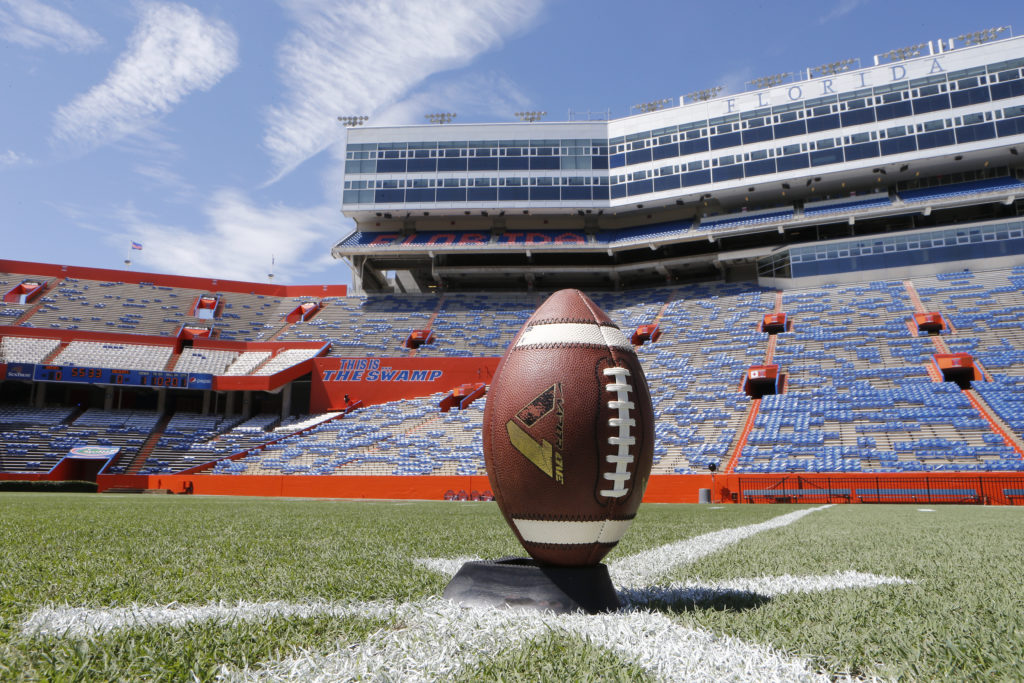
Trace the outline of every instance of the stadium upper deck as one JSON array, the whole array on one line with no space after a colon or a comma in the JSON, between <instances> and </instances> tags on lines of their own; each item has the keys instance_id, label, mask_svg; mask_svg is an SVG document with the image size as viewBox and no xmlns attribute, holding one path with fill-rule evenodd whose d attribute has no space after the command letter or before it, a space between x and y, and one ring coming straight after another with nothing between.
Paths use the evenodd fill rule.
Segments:
<instances>
[{"instance_id":1,"label":"stadium upper deck","mask_svg":"<svg viewBox=\"0 0 1024 683\"><path fill-rule=\"evenodd\" d=\"M740 277L755 276L751 262L787 244L1018 215L1019 146L1024 139L1024 38L1010 38L969 46L943 40L918 46L919 55L898 62L890 55L875 56L873 66L784 82L767 88L695 102L682 97L679 106L616 120L354 128L350 130L342 210L357 221L357 232L335 245L334 256L350 258L366 289L387 287L382 272L408 270L407 288L468 286L514 275L517 284L557 285L556 276L588 280L591 285L651 282L716 276L742 265ZM923 199L922 188L976 183ZM821 232L820 226L838 223L850 228ZM976 207L1001 203L1006 209Z\"/></svg>"}]
</instances>

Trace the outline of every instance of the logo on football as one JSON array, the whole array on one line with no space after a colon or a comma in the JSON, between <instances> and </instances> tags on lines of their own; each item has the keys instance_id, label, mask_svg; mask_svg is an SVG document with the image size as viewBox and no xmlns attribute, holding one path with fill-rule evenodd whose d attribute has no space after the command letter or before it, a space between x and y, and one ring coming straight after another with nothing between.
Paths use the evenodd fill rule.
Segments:
<instances>
[{"instance_id":1,"label":"logo on football","mask_svg":"<svg viewBox=\"0 0 1024 683\"><path fill-rule=\"evenodd\" d=\"M528 553L540 563L564 566L595 565L617 544L637 513L652 465L654 438L653 409L643 370L628 338L586 295L576 289L558 291L539 307L512 341L500 363L488 393L483 430L483 448L491 486L503 515Z\"/></svg>"}]
</instances>

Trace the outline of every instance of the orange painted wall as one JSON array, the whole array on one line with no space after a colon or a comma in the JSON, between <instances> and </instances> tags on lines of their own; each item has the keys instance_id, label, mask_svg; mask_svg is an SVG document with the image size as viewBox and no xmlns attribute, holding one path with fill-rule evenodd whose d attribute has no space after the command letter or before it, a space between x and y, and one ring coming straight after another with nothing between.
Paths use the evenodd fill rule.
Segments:
<instances>
[{"instance_id":1,"label":"orange painted wall","mask_svg":"<svg viewBox=\"0 0 1024 683\"><path fill-rule=\"evenodd\" d=\"M374 499L442 500L446 491L481 492L492 489L486 476L336 476L268 475L251 476L198 474L190 475L99 475L97 479L100 492L110 488L132 488L166 490L183 494L191 483L192 493L200 495L220 495L308 497ZM932 488L970 486L979 489L988 504L1012 504L1002 493L1003 488L1024 488L1024 473L932 473L928 475L893 473L880 475L863 474L753 475L715 475L713 487L711 474L651 475L644 498L645 503L698 503L700 489L712 489L711 503L733 503L733 493L737 493L737 502L745 502L741 491L759 488L807 488L809 482L832 481L834 486L892 488L924 486L926 479ZM816 503L825 502L824 493L819 501L813 497L801 498L798 502ZM51 478L29 475L20 478Z\"/></svg>"}]
</instances>

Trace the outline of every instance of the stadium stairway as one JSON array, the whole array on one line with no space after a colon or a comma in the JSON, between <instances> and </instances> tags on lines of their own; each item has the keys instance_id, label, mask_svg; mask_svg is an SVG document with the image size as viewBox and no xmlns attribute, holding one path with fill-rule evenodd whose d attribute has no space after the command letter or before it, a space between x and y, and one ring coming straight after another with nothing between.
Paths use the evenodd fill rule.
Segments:
<instances>
[{"instance_id":1,"label":"stadium stairway","mask_svg":"<svg viewBox=\"0 0 1024 683\"><path fill-rule=\"evenodd\" d=\"M444 305L446 294L442 292L438 298L438 301L431 315L423 329L432 330L437 319ZM418 350L417 348L411 348L406 352L410 357L416 355Z\"/></svg>"},{"instance_id":2,"label":"stadium stairway","mask_svg":"<svg viewBox=\"0 0 1024 683\"><path fill-rule=\"evenodd\" d=\"M15 326L24 326L29 319L38 311L46 305L47 295L63 283L63 278L59 278L50 282L50 285L38 299L35 304L26 310L14 323Z\"/></svg>"},{"instance_id":3,"label":"stadium stairway","mask_svg":"<svg viewBox=\"0 0 1024 683\"><path fill-rule=\"evenodd\" d=\"M967 398L983 418L988 421L995 433L1004 438L1013 449L1024 458L1024 442L996 412L990 408L984 399L974 389L962 391Z\"/></svg>"},{"instance_id":4,"label":"stadium stairway","mask_svg":"<svg viewBox=\"0 0 1024 683\"><path fill-rule=\"evenodd\" d=\"M137 474L145 464L147 459L159 441L173 416L173 412L167 412L163 414L153 430L139 449L132 460L126 464L124 472L127 474Z\"/></svg>"}]
</instances>

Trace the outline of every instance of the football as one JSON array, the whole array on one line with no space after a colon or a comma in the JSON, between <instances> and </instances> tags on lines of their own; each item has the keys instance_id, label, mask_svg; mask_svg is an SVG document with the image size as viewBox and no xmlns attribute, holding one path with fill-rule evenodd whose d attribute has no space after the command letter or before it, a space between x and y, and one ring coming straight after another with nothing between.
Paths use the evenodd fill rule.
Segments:
<instances>
[{"instance_id":1,"label":"football","mask_svg":"<svg viewBox=\"0 0 1024 683\"><path fill-rule=\"evenodd\" d=\"M567 289L554 293L533 313L512 341L499 364L489 390L483 425L483 450L491 486L504 517L530 556L540 563L561 566L587 566L597 564L613 548L628 529L639 507L652 466L654 439L653 407L643 370L628 337L582 291Z\"/></svg>"}]
</instances>

